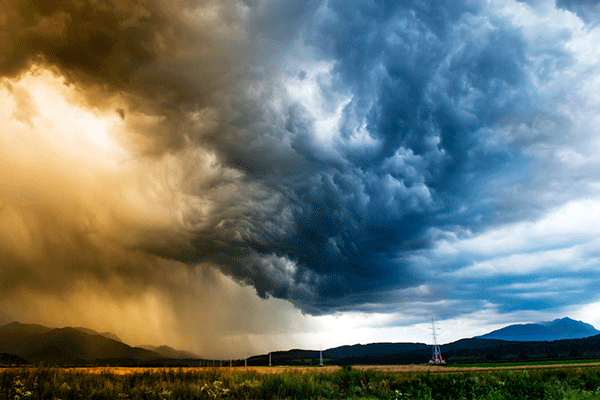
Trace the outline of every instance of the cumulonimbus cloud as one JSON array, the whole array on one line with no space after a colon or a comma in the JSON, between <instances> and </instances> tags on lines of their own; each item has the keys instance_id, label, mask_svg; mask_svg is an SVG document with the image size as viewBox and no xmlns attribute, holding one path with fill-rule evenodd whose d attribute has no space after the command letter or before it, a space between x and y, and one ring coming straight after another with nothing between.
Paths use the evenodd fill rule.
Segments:
<instances>
[{"instance_id":1,"label":"cumulonimbus cloud","mask_svg":"<svg viewBox=\"0 0 600 400\"><path fill-rule=\"evenodd\" d=\"M6 229L20 219L25 233L39 232L38 245L13 245L40 254L88 254L81 257L58 257L47 265L77 264L69 270L84 274L138 276L141 282L152 282L153 257L194 265L210 264L239 281L253 286L261 297L286 298L306 312L317 314L359 307L386 299L394 290L417 286L428 278L409 262L411 252L429 248L440 230L480 230L506 220L508 213L535 214L543 207L535 201L519 203L502 194L515 189L519 167L532 160L527 152L548 137L536 127L566 125L540 101L540 82L569 62L568 52L560 45L532 49L524 33L492 6L475 2L451 5L434 2L307 2L302 5L274 1L258 2L67 1L39 2L10 0L2 14L0 68L14 111L4 116L13 125L3 138L5 153L19 128L40 133L45 124L24 80L48 70L68 90L69 102L100 118L112 120L109 136L126 155L116 161L118 168L88 167L80 158L68 156L63 163L49 155L54 149L39 143L39 172L24 169L0 175L5 183L15 179L32 184L2 186L11 211L5 213ZM25 258L13 264L14 288L34 278L37 260ZM30 207L18 197L33 195L38 199ZM14 165L28 166L32 160L13 158ZM65 203L52 187L70 195ZM542 58L555 61L543 67ZM61 176L50 176L62 167Z\"/></svg>"}]
</instances>

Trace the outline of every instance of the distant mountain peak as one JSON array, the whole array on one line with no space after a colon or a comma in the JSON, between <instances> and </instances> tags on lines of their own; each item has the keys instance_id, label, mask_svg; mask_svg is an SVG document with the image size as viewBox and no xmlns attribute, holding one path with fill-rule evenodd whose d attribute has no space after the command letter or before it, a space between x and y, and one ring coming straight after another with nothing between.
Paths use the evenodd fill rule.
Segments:
<instances>
[{"instance_id":1,"label":"distant mountain peak","mask_svg":"<svg viewBox=\"0 0 600 400\"><path fill-rule=\"evenodd\" d=\"M550 321L546 321L538 322L538 324L545 326L549 326L568 325L576 325L583 324L591 326L593 326L582 321L572 319L568 317L564 317L564 318L557 319Z\"/></svg>"},{"instance_id":2,"label":"distant mountain peak","mask_svg":"<svg viewBox=\"0 0 600 400\"><path fill-rule=\"evenodd\" d=\"M565 317L564 318L556 319L552 321L545 321L536 323L520 324L513 324L481 336L477 336L477 338L493 339L515 341L549 341L567 339L577 339L584 338L600 334L600 331L590 324Z\"/></svg>"}]
</instances>

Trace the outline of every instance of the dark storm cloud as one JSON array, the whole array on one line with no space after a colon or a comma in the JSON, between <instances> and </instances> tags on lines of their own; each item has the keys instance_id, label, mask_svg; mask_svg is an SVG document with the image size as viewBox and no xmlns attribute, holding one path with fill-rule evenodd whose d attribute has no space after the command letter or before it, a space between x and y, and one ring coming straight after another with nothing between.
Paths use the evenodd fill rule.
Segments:
<instances>
[{"instance_id":1,"label":"dark storm cloud","mask_svg":"<svg viewBox=\"0 0 600 400\"><path fill-rule=\"evenodd\" d=\"M432 245L431 229L458 226L480 229L503 222L517 206L487 190L509 190L515 182L497 180L500 171L522 172L523 156L509 144L491 145L498 130L509 129L515 121L529 121L537 112L529 76L528 46L521 33L508 22L484 14L476 3L451 6L429 3L358 2L351 4L333 1L295 15L298 19L288 22L297 30L296 45L273 57L282 65L270 73L277 78L291 80L293 85L309 85L318 98L317 104L278 96L279 82L269 82L270 75L262 76L268 88L262 88L266 101L276 97L282 107L278 115L243 96L242 116L226 128L225 134L210 138L230 166L243 170L255 185L244 192L249 199L237 199L238 207L224 206L213 228L198 238L197 249L229 273L254 285L261 296L272 295L289 299L311 314L361 307L365 303L387 302L391 290L423 284L425 277L406 263L404 255ZM335 133L320 132L315 108L330 115L343 103ZM293 58L303 51L317 62L331 62L324 72L313 65L302 66ZM520 206L523 216L537 210ZM252 193L256 191L262 192L263 200Z\"/></svg>"},{"instance_id":2,"label":"dark storm cloud","mask_svg":"<svg viewBox=\"0 0 600 400\"><path fill-rule=\"evenodd\" d=\"M389 289L417 285L420 281L419 274L409 271L399 254L429 245L428 229L433 226L464 223L470 216L452 217L452 212L470 201L474 184L483 176L500 167L508 157L505 149L486 149L482 144L486 138L474 135L479 129L500 124L505 116L529 112L528 94L520 88L527 85L524 69L527 63L524 53L525 43L508 24L478 15L478 6L445 7L437 4L355 3L329 2L322 12L322 23L306 30L303 40L322 57L333 61L330 83L316 82L323 97L335 98L336 93L350 93L351 99L343 108L339 135L331 148L323 148L313 124L311 110L300 104L289 104L284 127L293 135L292 148L319 171L276 177L292 207L295 231L286 237L270 240L254 247L257 251L285 256L297 265L291 279L298 284L306 273L319 277L308 284L313 290L310 306L304 299L294 299L310 312L329 311L383 298ZM356 151L352 143L361 124L377 144L370 152ZM481 225L495 223L494 208L490 206ZM481 30L480 34L472 35L473 30Z\"/></svg>"},{"instance_id":3,"label":"dark storm cloud","mask_svg":"<svg viewBox=\"0 0 600 400\"><path fill-rule=\"evenodd\" d=\"M38 57L42 57L48 62L56 65L66 74L80 74L89 79L97 79L98 83L120 87L130 84L133 76L137 75L141 69L156 60L158 56L158 35L167 23L164 16L156 14L156 4L143 2L125 2L118 4L110 2L89 2L55 1L44 2L28 1L17 2L9 1L8 6L3 12L6 20L2 61L0 66L4 74L14 75L19 73Z\"/></svg>"},{"instance_id":4,"label":"dark storm cloud","mask_svg":"<svg viewBox=\"0 0 600 400\"><path fill-rule=\"evenodd\" d=\"M190 264L211 263L239 281L251 284L261 297L283 297L307 312L315 314L354 309L369 311L373 303L388 302L395 290L415 287L429 280L425 263L413 264L414 254L424 254L439 239L441 230L478 232L509 220L538 215L541 207L531 194L548 182L530 177L531 155L523 153L548 137L542 128L562 121L547 114L538 84L549 84L556 72L570 63L559 39L552 45L528 42L523 31L478 2L459 3L370 1L286 2L181 2L171 6L157 1L87 2L65 0L46 3L12 1L2 14L0 71L9 78L27 71L31 65L50 66L88 94L88 106L112 107L115 94L124 98L114 109L132 133L122 142L145 155L172 160L164 186L177 219L155 222L123 251L140 251ZM23 104L16 118L27 121L26 96L20 96ZM463 267L459 260L449 270ZM440 290L426 299L434 301ZM153 274L139 269L140 276Z\"/></svg>"}]
</instances>

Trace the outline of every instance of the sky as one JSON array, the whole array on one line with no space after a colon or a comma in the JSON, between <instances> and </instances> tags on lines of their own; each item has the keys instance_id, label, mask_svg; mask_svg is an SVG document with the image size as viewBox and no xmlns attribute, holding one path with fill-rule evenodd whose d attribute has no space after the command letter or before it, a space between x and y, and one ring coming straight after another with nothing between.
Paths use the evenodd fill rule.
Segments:
<instances>
[{"instance_id":1,"label":"sky","mask_svg":"<svg viewBox=\"0 0 600 400\"><path fill-rule=\"evenodd\" d=\"M551 320L568 316L600 327L600 68L600 4L594 0L469 0L464 2L355 0L64 0L36 1L5 0L0 20L0 323L17 321L54 326L82 326L115 333L130 345L165 344L209 357L243 357L268 351L384 341L431 342L429 323L434 316L441 344L482 334L509 324Z\"/></svg>"}]
</instances>

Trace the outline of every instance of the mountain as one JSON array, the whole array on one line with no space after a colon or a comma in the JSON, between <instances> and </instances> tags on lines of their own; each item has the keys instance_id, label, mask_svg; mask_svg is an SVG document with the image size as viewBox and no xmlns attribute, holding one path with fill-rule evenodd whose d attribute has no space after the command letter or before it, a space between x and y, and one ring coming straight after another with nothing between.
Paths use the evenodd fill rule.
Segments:
<instances>
[{"instance_id":1,"label":"mountain","mask_svg":"<svg viewBox=\"0 0 600 400\"><path fill-rule=\"evenodd\" d=\"M321 351L322 355L325 364L349 365L354 364L371 364L375 365L394 364L415 364L427 362L431 356L431 346L421 343L372 343L366 344L346 345ZM320 350L305 350L293 349L295 350L271 352L272 362L276 365L318 365L320 354ZM261 355L248 358L248 365L268 365L268 355Z\"/></svg>"},{"instance_id":2,"label":"mountain","mask_svg":"<svg viewBox=\"0 0 600 400\"><path fill-rule=\"evenodd\" d=\"M16 340L34 334L45 333L55 328L51 328L35 324L23 324L15 321L0 327L0 342ZM104 337L122 342L119 337L109 332L99 333L91 329L82 327L77 327L73 329L92 335L100 335Z\"/></svg>"},{"instance_id":3,"label":"mountain","mask_svg":"<svg viewBox=\"0 0 600 400\"><path fill-rule=\"evenodd\" d=\"M177 350L165 345L161 346L144 345L138 347L149 350L159 354L166 358L181 359L198 359L199 357L193 353L181 350Z\"/></svg>"},{"instance_id":4,"label":"mountain","mask_svg":"<svg viewBox=\"0 0 600 400\"><path fill-rule=\"evenodd\" d=\"M366 345L358 344L350 346L342 346L330 349L324 351L324 356L333 358L348 357L360 357L368 355L373 356L377 356L412 352L422 350L430 347L421 343L372 343Z\"/></svg>"},{"instance_id":5,"label":"mountain","mask_svg":"<svg viewBox=\"0 0 600 400\"><path fill-rule=\"evenodd\" d=\"M14 322L0 327L0 364L23 364L88 365L92 364L166 366L196 366L205 360L199 360L194 354L162 346L132 347L111 337L117 337L107 332L101 334L86 328L63 328L55 329L37 325ZM535 324L514 325L492 332L486 336L501 332L518 332L529 340L510 340L481 337L460 340L440 346L443 357L450 363L466 362L536 360L586 358L600 358L600 334L579 338L574 338L546 340L549 331L552 338L588 334L597 332L593 326L567 318L557 320ZM372 343L337 347L321 351L324 363L329 365L374 364L419 364L428 362L431 356L431 346L423 343ZM295 350L271 352L272 365L317 365L320 357L320 350ZM246 360L238 360L237 365L268 365L269 354L250 357ZM532 337L541 337L545 340L532 341Z\"/></svg>"},{"instance_id":6,"label":"mountain","mask_svg":"<svg viewBox=\"0 0 600 400\"><path fill-rule=\"evenodd\" d=\"M519 324L511 325L478 337L476 338L493 339L511 341L547 341L569 339L578 339L585 338L600 334L600 332L591 325L580 321L576 321L569 318L563 318L552 321L526 324Z\"/></svg>"},{"instance_id":7,"label":"mountain","mask_svg":"<svg viewBox=\"0 0 600 400\"><path fill-rule=\"evenodd\" d=\"M479 338L463 339L440 346L442 355L448 363L475 362L509 362L529 360L544 360L594 358L600 358L600 335L577 339L568 339L549 341L510 341L494 339ZM322 351L324 364L331 365L353 365L420 364L428 362L432 354L432 346L421 343L372 343L364 345L342 346ZM287 351L271 352L272 365L317 365L319 361L319 350L301 350L295 349ZM248 365L268 365L269 355L261 355L248 358Z\"/></svg>"},{"instance_id":8,"label":"mountain","mask_svg":"<svg viewBox=\"0 0 600 400\"><path fill-rule=\"evenodd\" d=\"M6 353L18 356L30 362L39 363L62 364L88 364L99 360L116 359L139 361L162 359L162 355L148 350L129 346L121 342L96 333L89 333L83 330L71 327L54 329L41 326L14 323L0 327L0 353Z\"/></svg>"},{"instance_id":9,"label":"mountain","mask_svg":"<svg viewBox=\"0 0 600 400\"><path fill-rule=\"evenodd\" d=\"M451 362L474 361L505 361L555 359L600 358L600 334L591 337L576 339L568 339L549 341L512 341L478 338L464 339L441 346L441 351L446 360Z\"/></svg>"},{"instance_id":10,"label":"mountain","mask_svg":"<svg viewBox=\"0 0 600 400\"><path fill-rule=\"evenodd\" d=\"M106 332L100 333L88 328L81 327L77 327L73 329L75 329L88 334L95 335L100 335L107 338L122 342L122 340L116 335L110 332Z\"/></svg>"},{"instance_id":11,"label":"mountain","mask_svg":"<svg viewBox=\"0 0 600 400\"><path fill-rule=\"evenodd\" d=\"M11 323L4 325L0 327L0 342L4 342L13 341L24 338L31 335L45 333L53 329L41 325L31 324L22 324L16 321Z\"/></svg>"}]
</instances>

